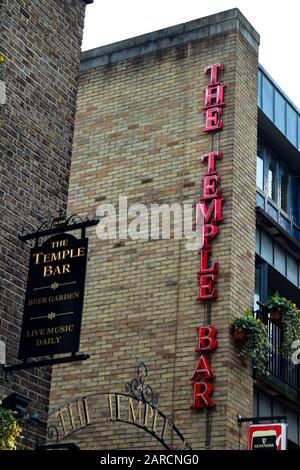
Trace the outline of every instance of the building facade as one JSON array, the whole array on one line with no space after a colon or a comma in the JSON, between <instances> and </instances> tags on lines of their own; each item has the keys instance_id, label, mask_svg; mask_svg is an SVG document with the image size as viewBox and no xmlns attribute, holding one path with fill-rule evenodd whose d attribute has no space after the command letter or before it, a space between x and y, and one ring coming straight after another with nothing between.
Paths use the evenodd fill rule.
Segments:
<instances>
[{"instance_id":1,"label":"building facade","mask_svg":"<svg viewBox=\"0 0 300 470\"><path fill-rule=\"evenodd\" d=\"M251 358L238 356L239 350L230 333L229 325L248 308L259 310L257 302L265 303L270 293L278 290L296 302L299 294L297 177L300 114L258 64L259 35L239 11L235 9L82 53L68 207L69 213L104 216L104 204L117 208L117 236L99 237L99 231L90 231L90 247L81 342L81 350L92 356L83 366L61 365L53 371L49 425L55 426L57 442L75 442L81 449L130 449L191 448L195 450L240 449L247 447L247 426L238 427L237 414L245 417L288 414L291 445L299 445L299 372L295 365L284 364L281 357L270 357L268 380L253 373ZM128 206L175 204L201 208L205 221L204 245L187 250L186 239L151 237L148 226L135 237L126 237L123 222L126 213L128 229L138 226L135 212L141 214L142 206L135 206L128 211L120 206L120 197L126 197ZM133 381L139 363L147 364L149 377L142 364L139 371L152 389L138 402L127 397L140 396ZM293 394L287 392L287 383L292 378Z\"/></svg>"},{"instance_id":2,"label":"building facade","mask_svg":"<svg viewBox=\"0 0 300 470\"><path fill-rule=\"evenodd\" d=\"M260 65L258 76L258 137L256 178L256 215L257 213L254 310L261 309L258 304L265 304L268 298L277 291L299 306L299 180L299 170L298 163L300 144L300 112ZM269 377L255 379L254 408L254 416L264 416L286 415L288 419L289 433L289 448L299 448L300 441L299 412L300 371L298 364L284 358L281 352L283 341L283 327L267 318L264 312L258 310L257 315L269 324L269 334L273 351L270 355L268 365Z\"/></svg>"},{"instance_id":3,"label":"building facade","mask_svg":"<svg viewBox=\"0 0 300 470\"><path fill-rule=\"evenodd\" d=\"M1 286L0 319L1 361L9 365L18 364L18 349L23 312L30 246L19 239L18 234L25 228L30 230L37 229L45 219L57 216L60 210L66 210L75 110L75 103L85 9L90 0L40 0L3 0L1 4L1 56L4 61L1 65L1 115L0 134L1 162L0 185L1 211L0 282ZM37 437L44 438L45 428L34 425L29 416L34 414L42 423L47 419L51 373L51 368L37 368L13 372L6 377L1 366L0 385L0 399L3 400L13 393L23 397L30 403L21 421L23 439L19 445L28 448L35 448Z\"/></svg>"}]
</instances>

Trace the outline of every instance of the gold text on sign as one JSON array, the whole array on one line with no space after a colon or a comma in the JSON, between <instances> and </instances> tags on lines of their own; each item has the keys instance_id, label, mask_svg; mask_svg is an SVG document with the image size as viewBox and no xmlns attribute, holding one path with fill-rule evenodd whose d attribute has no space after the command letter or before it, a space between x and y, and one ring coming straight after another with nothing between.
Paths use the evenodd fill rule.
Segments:
<instances>
[{"instance_id":1,"label":"gold text on sign","mask_svg":"<svg viewBox=\"0 0 300 470\"><path fill-rule=\"evenodd\" d=\"M45 265L43 269L43 277L48 277L56 275L63 275L71 272L71 266L68 262L61 265L57 265L49 264L59 261L66 261L85 256L85 247L67 249L68 239L61 240L52 242L51 245L52 249L58 248L62 248L61 250L50 253L44 253L43 251L35 253L33 253L34 263L36 265Z\"/></svg>"}]
</instances>

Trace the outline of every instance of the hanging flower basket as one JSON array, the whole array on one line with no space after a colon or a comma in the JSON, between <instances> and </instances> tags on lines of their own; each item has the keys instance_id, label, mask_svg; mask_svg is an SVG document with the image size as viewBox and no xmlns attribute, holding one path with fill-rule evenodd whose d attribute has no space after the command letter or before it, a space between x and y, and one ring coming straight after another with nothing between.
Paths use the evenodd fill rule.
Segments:
<instances>
[{"instance_id":1,"label":"hanging flower basket","mask_svg":"<svg viewBox=\"0 0 300 470\"><path fill-rule=\"evenodd\" d=\"M290 359L293 353L293 342L300 339L300 316L296 304L292 303L292 301L283 297L279 295L279 292L277 292L271 297L270 297L266 305L268 311L270 316L270 319L281 326L283 330L283 342L282 353L285 358Z\"/></svg>"},{"instance_id":2,"label":"hanging flower basket","mask_svg":"<svg viewBox=\"0 0 300 470\"><path fill-rule=\"evenodd\" d=\"M253 364L260 375L266 375L267 371L268 355L270 347L268 336L267 327L258 319L254 318L251 310L247 309L243 315L232 322L230 328L234 341L240 347L239 356L242 357L249 354L253 359Z\"/></svg>"},{"instance_id":3,"label":"hanging flower basket","mask_svg":"<svg viewBox=\"0 0 300 470\"><path fill-rule=\"evenodd\" d=\"M233 336L236 342L243 346L246 342L247 341L246 330L244 329L233 329Z\"/></svg>"},{"instance_id":4,"label":"hanging flower basket","mask_svg":"<svg viewBox=\"0 0 300 470\"><path fill-rule=\"evenodd\" d=\"M271 321L275 322L276 323L282 323L282 313L281 311L277 309L274 309L269 311Z\"/></svg>"},{"instance_id":5,"label":"hanging flower basket","mask_svg":"<svg viewBox=\"0 0 300 470\"><path fill-rule=\"evenodd\" d=\"M269 298L266 305L266 308L270 315L270 319L273 321L280 321L282 320L282 316L290 310L293 306L293 305L290 300L289 300L284 297L280 296L279 292L277 291L274 295Z\"/></svg>"}]
</instances>

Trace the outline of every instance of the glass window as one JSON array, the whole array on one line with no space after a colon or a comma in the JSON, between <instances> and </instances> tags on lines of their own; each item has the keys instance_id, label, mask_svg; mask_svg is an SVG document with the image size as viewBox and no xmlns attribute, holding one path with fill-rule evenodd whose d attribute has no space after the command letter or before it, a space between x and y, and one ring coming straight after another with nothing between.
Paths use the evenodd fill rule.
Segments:
<instances>
[{"instance_id":1,"label":"glass window","mask_svg":"<svg viewBox=\"0 0 300 470\"><path fill-rule=\"evenodd\" d=\"M288 436L289 440L294 441L292 442L298 443L298 421L297 416L294 412L287 409L288 427Z\"/></svg>"},{"instance_id":2,"label":"glass window","mask_svg":"<svg viewBox=\"0 0 300 470\"><path fill-rule=\"evenodd\" d=\"M287 277L293 284L297 285L298 283L298 265L294 258L290 257L292 256L287 255Z\"/></svg>"},{"instance_id":3,"label":"glass window","mask_svg":"<svg viewBox=\"0 0 300 470\"><path fill-rule=\"evenodd\" d=\"M258 72L258 105L261 109L262 106L261 101L261 95L262 79L262 74L260 70Z\"/></svg>"},{"instance_id":4,"label":"glass window","mask_svg":"<svg viewBox=\"0 0 300 470\"><path fill-rule=\"evenodd\" d=\"M264 168L263 157L258 155L257 156L257 160L256 179L256 184L259 189L263 190L264 188Z\"/></svg>"},{"instance_id":5,"label":"glass window","mask_svg":"<svg viewBox=\"0 0 300 470\"><path fill-rule=\"evenodd\" d=\"M266 416L271 416L271 400L268 396L261 392L259 394L259 416L265 417Z\"/></svg>"},{"instance_id":6,"label":"glass window","mask_svg":"<svg viewBox=\"0 0 300 470\"><path fill-rule=\"evenodd\" d=\"M268 187L267 189L268 193L268 197L274 201L275 202L277 202L277 194L276 173L276 160L273 153L270 153L269 157L268 176Z\"/></svg>"},{"instance_id":7,"label":"glass window","mask_svg":"<svg viewBox=\"0 0 300 470\"><path fill-rule=\"evenodd\" d=\"M286 134L289 140L296 146L297 146L297 115L295 111L291 106L287 104L287 130Z\"/></svg>"},{"instance_id":8,"label":"glass window","mask_svg":"<svg viewBox=\"0 0 300 470\"><path fill-rule=\"evenodd\" d=\"M291 216L294 222L299 225L300 223L300 217L299 213L300 199L299 201L300 195L300 180L297 176L292 176L291 180L292 182L292 195L291 212Z\"/></svg>"},{"instance_id":9,"label":"glass window","mask_svg":"<svg viewBox=\"0 0 300 470\"><path fill-rule=\"evenodd\" d=\"M289 211L289 198L288 194L289 184L289 175L287 169L282 163L281 168L281 209L285 211L287 214Z\"/></svg>"},{"instance_id":10,"label":"glass window","mask_svg":"<svg viewBox=\"0 0 300 470\"><path fill-rule=\"evenodd\" d=\"M273 415L276 416L284 416L286 413L284 406L280 403L274 400L273 403Z\"/></svg>"},{"instance_id":11,"label":"glass window","mask_svg":"<svg viewBox=\"0 0 300 470\"><path fill-rule=\"evenodd\" d=\"M273 120L273 100L274 88L268 79L264 76L263 77L263 89L262 93L263 105L263 110L266 115L272 120Z\"/></svg>"},{"instance_id":12,"label":"glass window","mask_svg":"<svg viewBox=\"0 0 300 470\"><path fill-rule=\"evenodd\" d=\"M275 91L275 123L284 135L285 133L285 120L286 122L285 115L285 100L283 96L276 90Z\"/></svg>"},{"instance_id":13,"label":"glass window","mask_svg":"<svg viewBox=\"0 0 300 470\"><path fill-rule=\"evenodd\" d=\"M266 232L262 231L261 234L261 255L269 264L273 265L273 243L272 239Z\"/></svg>"},{"instance_id":14,"label":"glass window","mask_svg":"<svg viewBox=\"0 0 300 470\"><path fill-rule=\"evenodd\" d=\"M259 305L256 303L261 301L261 269L260 267L256 267L255 272L255 284L254 303L254 311L258 310L259 309Z\"/></svg>"},{"instance_id":15,"label":"glass window","mask_svg":"<svg viewBox=\"0 0 300 470\"><path fill-rule=\"evenodd\" d=\"M300 150L300 118L298 115L298 150Z\"/></svg>"},{"instance_id":16,"label":"glass window","mask_svg":"<svg viewBox=\"0 0 300 470\"><path fill-rule=\"evenodd\" d=\"M257 227L256 230L256 253L260 254L260 231Z\"/></svg>"},{"instance_id":17,"label":"glass window","mask_svg":"<svg viewBox=\"0 0 300 470\"><path fill-rule=\"evenodd\" d=\"M281 246L276 243L275 242L274 249L274 265L277 270L282 274L285 276L286 274L286 259L285 252Z\"/></svg>"},{"instance_id":18,"label":"glass window","mask_svg":"<svg viewBox=\"0 0 300 470\"><path fill-rule=\"evenodd\" d=\"M291 221L300 227L300 177L293 173L280 157L263 139L259 139L258 144L256 163L256 186L264 193L257 192L256 197L256 202L257 206L263 207L277 222L281 223L286 230L291 234ZM279 208L283 211L280 216ZM298 236L292 235L298 239Z\"/></svg>"}]
</instances>

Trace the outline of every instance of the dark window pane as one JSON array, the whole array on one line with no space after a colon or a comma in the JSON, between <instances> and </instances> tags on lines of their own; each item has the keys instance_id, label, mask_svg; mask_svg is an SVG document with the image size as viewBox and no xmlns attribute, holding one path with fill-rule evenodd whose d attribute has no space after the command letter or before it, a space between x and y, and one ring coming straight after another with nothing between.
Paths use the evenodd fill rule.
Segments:
<instances>
[{"instance_id":1,"label":"dark window pane","mask_svg":"<svg viewBox=\"0 0 300 470\"><path fill-rule=\"evenodd\" d=\"M280 244L275 243L274 250L274 265L277 270L282 274L285 276L286 274L286 258L284 249L279 245Z\"/></svg>"},{"instance_id":2,"label":"dark window pane","mask_svg":"<svg viewBox=\"0 0 300 470\"><path fill-rule=\"evenodd\" d=\"M287 214L289 211L288 197L289 179L289 175L287 169L282 164L281 171L281 209L285 211Z\"/></svg>"},{"instance_id":3,"label":"dark window pane","mask_svg":"<svg viewBox=\"0 0 300 470\"><path fill-rule=\"evenodd\" d=\"M272 85L269 81L264 75L263 78L263 89L262 93L263 103L263 110L266 115L272 120L273 120L273 97L274 89Z\"/></svg>"},{"instance_id":4,"label":"dark window pane","mask_svg":"<svg viewBox=\"0 0 300 470\"><path fill-rule=\"evenodd\" d=\"M287 130L286 134L289 140L296 146L297 146L297 115L295 111L291 106L287 104Z\"/></svg>"},{"instance_id":5,"label":"dark window pane","mask_svg":"<svg viewBox=\"0 0 300 470\"><path fill-rule=\"evenodd\" d=\"M269 264L273 265L273 241L271 237L265 232L261 231L261 255Z\"/></svg>"},{"instance_id":6,"label":"dark window pane","mask_svg":"<svg viewBox=\"0 0 300 470\"><path fill-rule=\"evenodd\" d=\"M256 303L261 301L261 271L260 267L256 267L255 272L255 284L254 303L254 310L258 310L259 306Z\"/></svg>"},{"instance_id":7,"label":"dark window pane","mask_svg":"<svg viewBox=\"0 0 300 470\"><path fill-rule=\"evenodd\" d=\"M264 158L265 149L265 145L264 145L263 141L259 140L258 142L257 153L261 158Z\"/></svg>"},{"instance_id":8,"label":"dark window pane","mask_svg":"<svg viewBox=\"0 0 300 470\"><path fill-rule=\"evenodd\" d=\"M300 196L299 185L299 179L296 177L292 177L292 197L291 212L292 218L295 223L299 225L300 224L299 209L300 202L299 200Z\"/></svg>"},{"instance_id":9,"label":"dark window pane","mask_svg":"<svg viewBox=\"0 0 300 470\"><path fill-rule=\"evenodd\" d=\"M281 94L277 91L275 89L275 123L278 128L283 132L281 133L285 133L285 100Z\"/></svg>"},{"instance_id":10,"label":"dark window pane","mask_svg":"<svg viewBox=\"0 0 300 470\"><path fill-rule=\"evenodd\" d=\"M295 259L289 255L287 255L287 277L292 283L297 285L298 283L298 267L297 263Z\"/></svg>"},{"instance_id":11,"label":"dark window pane","mask_svg":"<svg viewBox=\"0 0 300 470\"><path fill-rule=\"evenodd\" d=\"M268 187L267 189L268 193L268 197L274 201L275 202L277 202L277 195L276 174L276 161L273 154L270 154L269 158L268 177Z\"/></svg>"}]
</instances>

